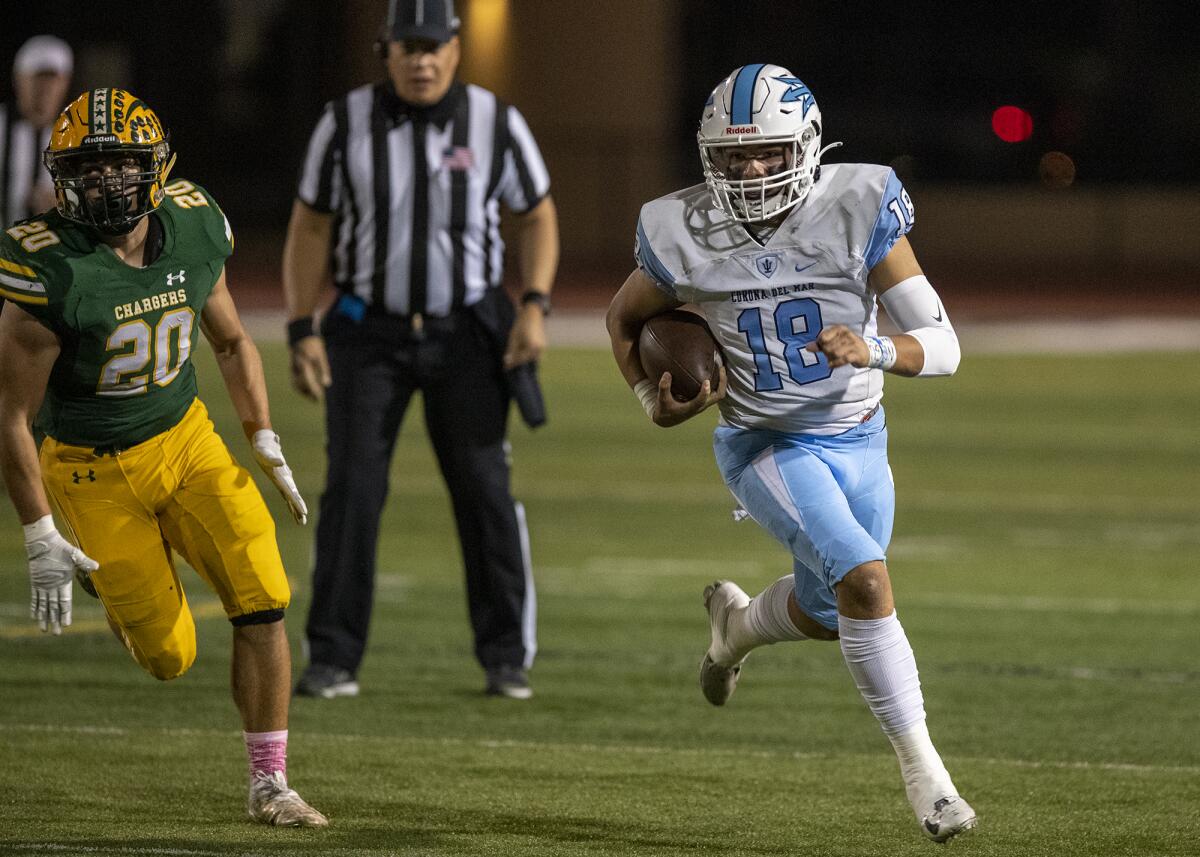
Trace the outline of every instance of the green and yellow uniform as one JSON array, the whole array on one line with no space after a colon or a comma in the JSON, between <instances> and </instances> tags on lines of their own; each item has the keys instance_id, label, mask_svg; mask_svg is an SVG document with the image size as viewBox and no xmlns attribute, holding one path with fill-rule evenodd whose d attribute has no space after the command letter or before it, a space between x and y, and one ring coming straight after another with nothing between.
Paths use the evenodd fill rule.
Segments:
<instances>
[{"instance_id":1,"label":"green and yellow uniform","mask_svg":"<svg viewBox=\"0 0 1200 857\"><path fill-rule=\"evenodd\" d=\"M232 251L232 237L223 213L203 190L183 179L170 185L168 200L153 215L163 227L163 252L145 268L132 268L87 229L52 212L8 230L0 254L0 295L19 304L61 339L63 349L50 380L38 428L60 442L103 449L122 449L134 446L178 423L197 394L195 371L189 357L199 337L199 316Z\"/></svg>"},{"instance_id":2,"label":"green and yellow uniform","mask_svg":"<svg viewBox=\"0 0 1200 857\"><path fill-rule=\"evenodd\" d=\"M166 186L166 201L148 216L157 218L163 237L161 254L144 268L129 267L95 233L52 212L8 229L0 241L0 295L18 305L59 337L61 352L52 369L38 426L47 436L39 454L43 477L50 496L82 549L101 565L91 578L113 624L137 661L159 679L184 673L195 657L194 625L172 558L173 548L216 590L231 621L285 608L290 595L275 539L274 523L250 475L233 460L199 400L191 354L199 339L201 313L234 246L228 222L213 199L201 188L183 179Z\"/></svg>"}]
</instances>

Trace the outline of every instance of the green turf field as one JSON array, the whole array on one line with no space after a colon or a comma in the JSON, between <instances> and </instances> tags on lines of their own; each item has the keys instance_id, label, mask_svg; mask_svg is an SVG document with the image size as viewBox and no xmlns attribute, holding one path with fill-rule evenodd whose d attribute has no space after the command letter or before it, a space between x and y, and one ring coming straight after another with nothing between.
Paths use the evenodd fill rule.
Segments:
<instances>
[{"instance_id":1,"label":"green turf field","mask_svg":"<svg viewBox=\"0 0 1200 857\"><path fill-rule=\"evenodd\" d=\"M264 829L244 820L244 752L228 691L229 626L191 571L184 578L197 618L201 654L188 676L163 686L143 674L107 632L98 605L76 589L75 625L59 639L40 635L27 618L28 593L19 529L6 502L0 524L0 853L28 854L851 855L933 854L906 806L891 750L851 683L835 644L806 642L763 649L750 658L738 693L724 710L705 705L695 679L708 634L701 589L716 576L732 577L753 593L791 567L784 553L750 522L735 524L710 452L711 414L672 431L651 427L604 352L560 349L544 365L552 422L537 432L514 428L515 490L527 506L539 591L540 644L531 703L485 698L471 651L457 547L445 495L414 408L399 444L384 529L374 630L357 699L299 700L292 709L291 782L333 821L326 833ZM953 380L888 381L887 406L899 503L890 563L900 611L921 668L932 732L958 784L979 812L981 828L949 849L980 855L1194 855L1200 852L1200 494L1195 406L1200 394L1194 354L1096 357L969 357ZM323 468L319 412L289 393L282 346L265 346L277 426L310 506L316 505ZM288 623L298 660L312 532L295 528L275 494L269 493L296 596ZM202 390L236 453L249 460L206 348L200 350Z\"/></svg>"}]
</instances>

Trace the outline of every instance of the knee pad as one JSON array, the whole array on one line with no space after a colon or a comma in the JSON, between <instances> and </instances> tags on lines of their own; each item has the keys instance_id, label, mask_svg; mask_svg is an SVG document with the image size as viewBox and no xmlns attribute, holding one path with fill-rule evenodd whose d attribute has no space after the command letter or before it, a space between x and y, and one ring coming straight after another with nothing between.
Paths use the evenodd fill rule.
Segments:
<instances>
[{"instance_id":1,"label":"knee pad","mask_svg":"<svg viewBox=\"0 0 1200 857\"><path fill-rule=\"evenodd\" d=\"M191 645L161 649L152 653L131 649L135 660L153 677L161 681L168 681L181 676L186 673L195 661L196 653L196 647L194 641Z\"/></svg>"},{"instance_id":2,"label":"knee pad","mask_svg":"<svg viewBox=\"0 0 1200 857\"><path fill-rule=\"evenodd\" d=\"M231 624L235 627L243 627L252 625L267 624L278 622L283 620L285 615L285 610L281 608L263 610L241 615L230 619Z\"/></svg>"},{"instance_id":3,"label":"knee pad","mask_svg":"<svg viewBox=\"0 0 1200 857\"><path fill-rule=\"evenodd\" d=\"M194 621L189 611L184 608L170 623L162 622L141 626L131 629L118 624L109 616L110 627L137 663L152 676L161 681L166 681L184 675L195 661L197 650Z\"/></svg>"}]
</instances>

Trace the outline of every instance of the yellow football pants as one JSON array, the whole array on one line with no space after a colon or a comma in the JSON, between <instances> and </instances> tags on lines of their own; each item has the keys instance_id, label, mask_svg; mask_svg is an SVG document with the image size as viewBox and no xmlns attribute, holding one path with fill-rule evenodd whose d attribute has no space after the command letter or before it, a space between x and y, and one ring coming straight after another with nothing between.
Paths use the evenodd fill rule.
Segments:
<instances>
[{"instance_id":1,"label":"yellow football pants","mask_svg":"<svg viewBox=\"0 0 1200 857\"><path fill-rule=\"evenodd\" d=\"M203 404L197 398L181 421L169 430L116 455L97 456L92 449L62 444L47 436L41 447L40 460L45 487L80 548L100 565L90 576L111 624L138 664L162 681L184 674L196 656L195 626L171 553L176 550L218 594L229 619L287 607L291 596L275 537L275 524L250 474L237 464L218 435Z\"/></svg>"}]
</instances>

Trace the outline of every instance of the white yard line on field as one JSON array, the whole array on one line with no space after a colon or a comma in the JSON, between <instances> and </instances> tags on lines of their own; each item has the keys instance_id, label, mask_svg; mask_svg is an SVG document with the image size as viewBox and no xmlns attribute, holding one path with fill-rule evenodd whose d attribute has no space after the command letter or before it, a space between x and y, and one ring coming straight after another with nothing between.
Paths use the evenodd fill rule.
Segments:
<instances>
[{"instance_id":1,"label":"white yard line on field","mask_svg":"<svg viewBox=\"0 0 1200 857\"><path fill-rule=\"evenodd\" d=\"M1154 351L1194 351L1200 348L1200 318L1127 317L1078 320L1023 320L1015 322L964 323L956 326L965 351L990 354L1085 353L1100 353Z\"/></svg>"},{"instance_id":2,"label":"white yard line on field","mask_svg":"<svg viewBox=\"0 0 1200 857\"><path fill-rule=\"evenodd\" d=\"M9 843L0 841L0 853L41 853L59 855L85 854L92 855L163 855L167 857L174 855L205 857L278 857L281 851L207 850L161 847L109 845L103 846L47 842L17 842ZM356 847L310 849L306 844L301 853L315 857L372 854L388 855L396 853L390 849Z\"/></svg>"},{"instance_id":3,"label":"white yard line on field","mask_svg":"<svg viewBox=\"0 0 1200 857\"><path fill-rule=\"evenodd\" d=\"M1087 513L1098 513L1126 519L1132 515L1179 516L1189 523L1195 521L1195 513L1181 505L1179 499L1171 496L1138 496L1116 493L1083 491L1057 494L1006 490L946 490L914 487L899 491L899 502L906 506L915 506L926 509L951 509L967 511L1014 511L1024 513L1062 513L1072 515Z\"/></svg>"},{"instance_id":4,"label":"white yard line on field","mask_svg":"<svg viewBox=\"0 0 1200 857\"><path fill-rule=\"evenodd\" d=\"M250 857L271 857L280 851L210 850L164 847L108 845L85 845L73 843L39 842L0 842L2 853L27 853L113 855L181 855L185 857ZM302 853L306 855L337 855L373 853L386 854L390 852L358 847L311 849L305 846Z\"/></svg>"},{"instance_id":5,"label":"white yard line on field","mask_svg":"<svg viewBox=\"0 0 1200 857\"><path fill-rule=\"evenodd\" d=\"M1200 602L1183 599L1168 600L1147 600L1107 597L977 594L959 594L948 592L905 591L898 600L899 606L948 607L998 611L1076 613L1107 615L1189 616L1200 613ZM588 558L581 566L561 565L539 567L538 571L547 576L548 582L563 575L573 580L583 576L594 584L611 577L621 577L618 589L627 587L630 580L646 579L653 587L655 579L692 577L700 584L712 577L741 578L761 577L769 572L765 563L751 560L733 562L698 559L672 559L641 557L596 557ZM903 549L895 554L895 543L889 550L889 555L903 555L906 559L916 556L943 556L955 548L952 540L944 544L935 539L914 540L915 544L898 540ZM786 557L781 557L780 568L786 569ZM640 591L630 594L640 598L644 594Z\"/></svg>"},{"instance_id":6,"label":"white yard line on field","mask_svg":"<svg viewBox=\"0 0 1200 857\"><path fill-rule=\"evenodd\" d=\"M1012 322L956 322L955 327L965 351L971 353L1103 353L1141 351L1200 351L1200 318L1125 317L1072 320L1020 320ZM603 311L562 311L554 313L547 321L547 334L551 347L609 348ZM242 313L242 320L254 338L263 341L282 341L285 329L285 318L282 310L257 310Z\"/></svg>"},{"instance_id":7,"label":"white yard line on field","mask_svg":"<svg viewBox=\"0 0 1200 857\"><path fill-rule=\"evenodd\" d=\"M77 618L64 630L64 634L106 634L111 633L108 623L101 613L99 618ZM40 637L47 633L42 631L31 619L30 621L0 627L0 640L7 640ZM208 619L224 616L224 610L220 602L215 600L206 602L190 602L189 607L194 619ZM21 605L20 611L10 611L7 604L0 614L6 616L28 616L28 607Z\"/></svg>"},{"instance_id":8,"label":"white yard line on field","mask_svg":"<svg viewBox=\"0 0 1200 857\"><path fill-rule=\"evenodd\" d=\"M1185 600L1163 601L1143 601L1131 599L1001 595L940 593L934 594L906 593L896 599L898 604L925 607L944 607L1022 612L1081 613L1100 615L1189 616L1200 613L1200 603Z\"/></svg>"},{"instance_id":9,"label":"white yard line on field","mask_svg":"<svg viewBox=\"0 0 1200 857\"><path fill-rule=\"evenodd\" d=\"M840 758L877 759L881 754L865 753L797 752L785 753L737 748L687 747L629 744L610 744L583 742L551 742L502 739L425 738L408 736L390 736L322 733L306 731L302 734L305 741L321 741L457 747L470 749L534 751L548 753L572 753L677 757L712 757L777 759L782 758L835 760ZM1037 769L1094 770L1119 772L1200 775L1200 765L1159 765L1119 762L1068 760L1033 760L998 757L957 757L959 762ZM241 733L228 730L205 730L168 728L139 730L111 727L78 726L59 724L0 723L0 732L23 732L125 736L148 735L237 738Z\"/></svg>"},{"instance_id":10,"label":"white yard line on field","mask_svg":"<svg viewBox=\"0 0 1200 857\"><path fill-rule=\"evenodd\" d=\"M93 846L70 843L17 842L3 845L6 849L11 849L15 852L40 852L70 854L159 855L221 855L221 857L257 857L267 852L238 852L161 847L127 846Z\"/></svg>"},{"instance_id":11,"label":"white yard line on field","mask_svg":"<svg viewBox=\"0 0 1200 857\"><path fill-rule=\"evenodd\" d=\"M958 322L955 326L965 352L977 354L1101 353L1147 351L1194 351L1200 349L1200 318L1127 317L1074 320L1023 320L1012 322ZM609 342L602 312L563 312L554 314L547 322L547 332L551 346L608 348ZM281 320L275 327L274 335L278 337L284 326Z\"/></svg>"},{"instance_id":12,"label":"white yard line on field","mask_svg":"<svg viewBox=\"0 0 1200 857\"><path fill-rule=\"evenodd\" d=\"M615 585L605 590L605 597L641 599L664 578L680 580L694 578L699 586L713 578L727 578L748 581L769 574L768 564L752 560L730 561L636 557L590 557L581 565L538 565L539 588L551 595L577 592L576 581L583 576L596 586L609 579ZM1200 614L1200 602L1188 600L1148 600L1108 597L1090 597L905 591L898 598L899 608L951 608L983 611L1164 617L1185 617ZM27 621L28 607L22 602L0 603L0 617L10 618L13 624L0 623L0 640L37 638L45 635L33 621ZM915 545L902 541L888 549L890 557L943 559L959 550L950 542L943 544L935 539L923 539ZM399 601L417 585L411 577L398 573L381 572L377 577L377 597L385 601ZM63 634L109 633L108 626L101 613L97 618L78 618ZM219 602L192 603L193 616L198 619L212 619L224 616ZM559 586L564 579L569 585Z\"/></svg>"}]
</instances>

